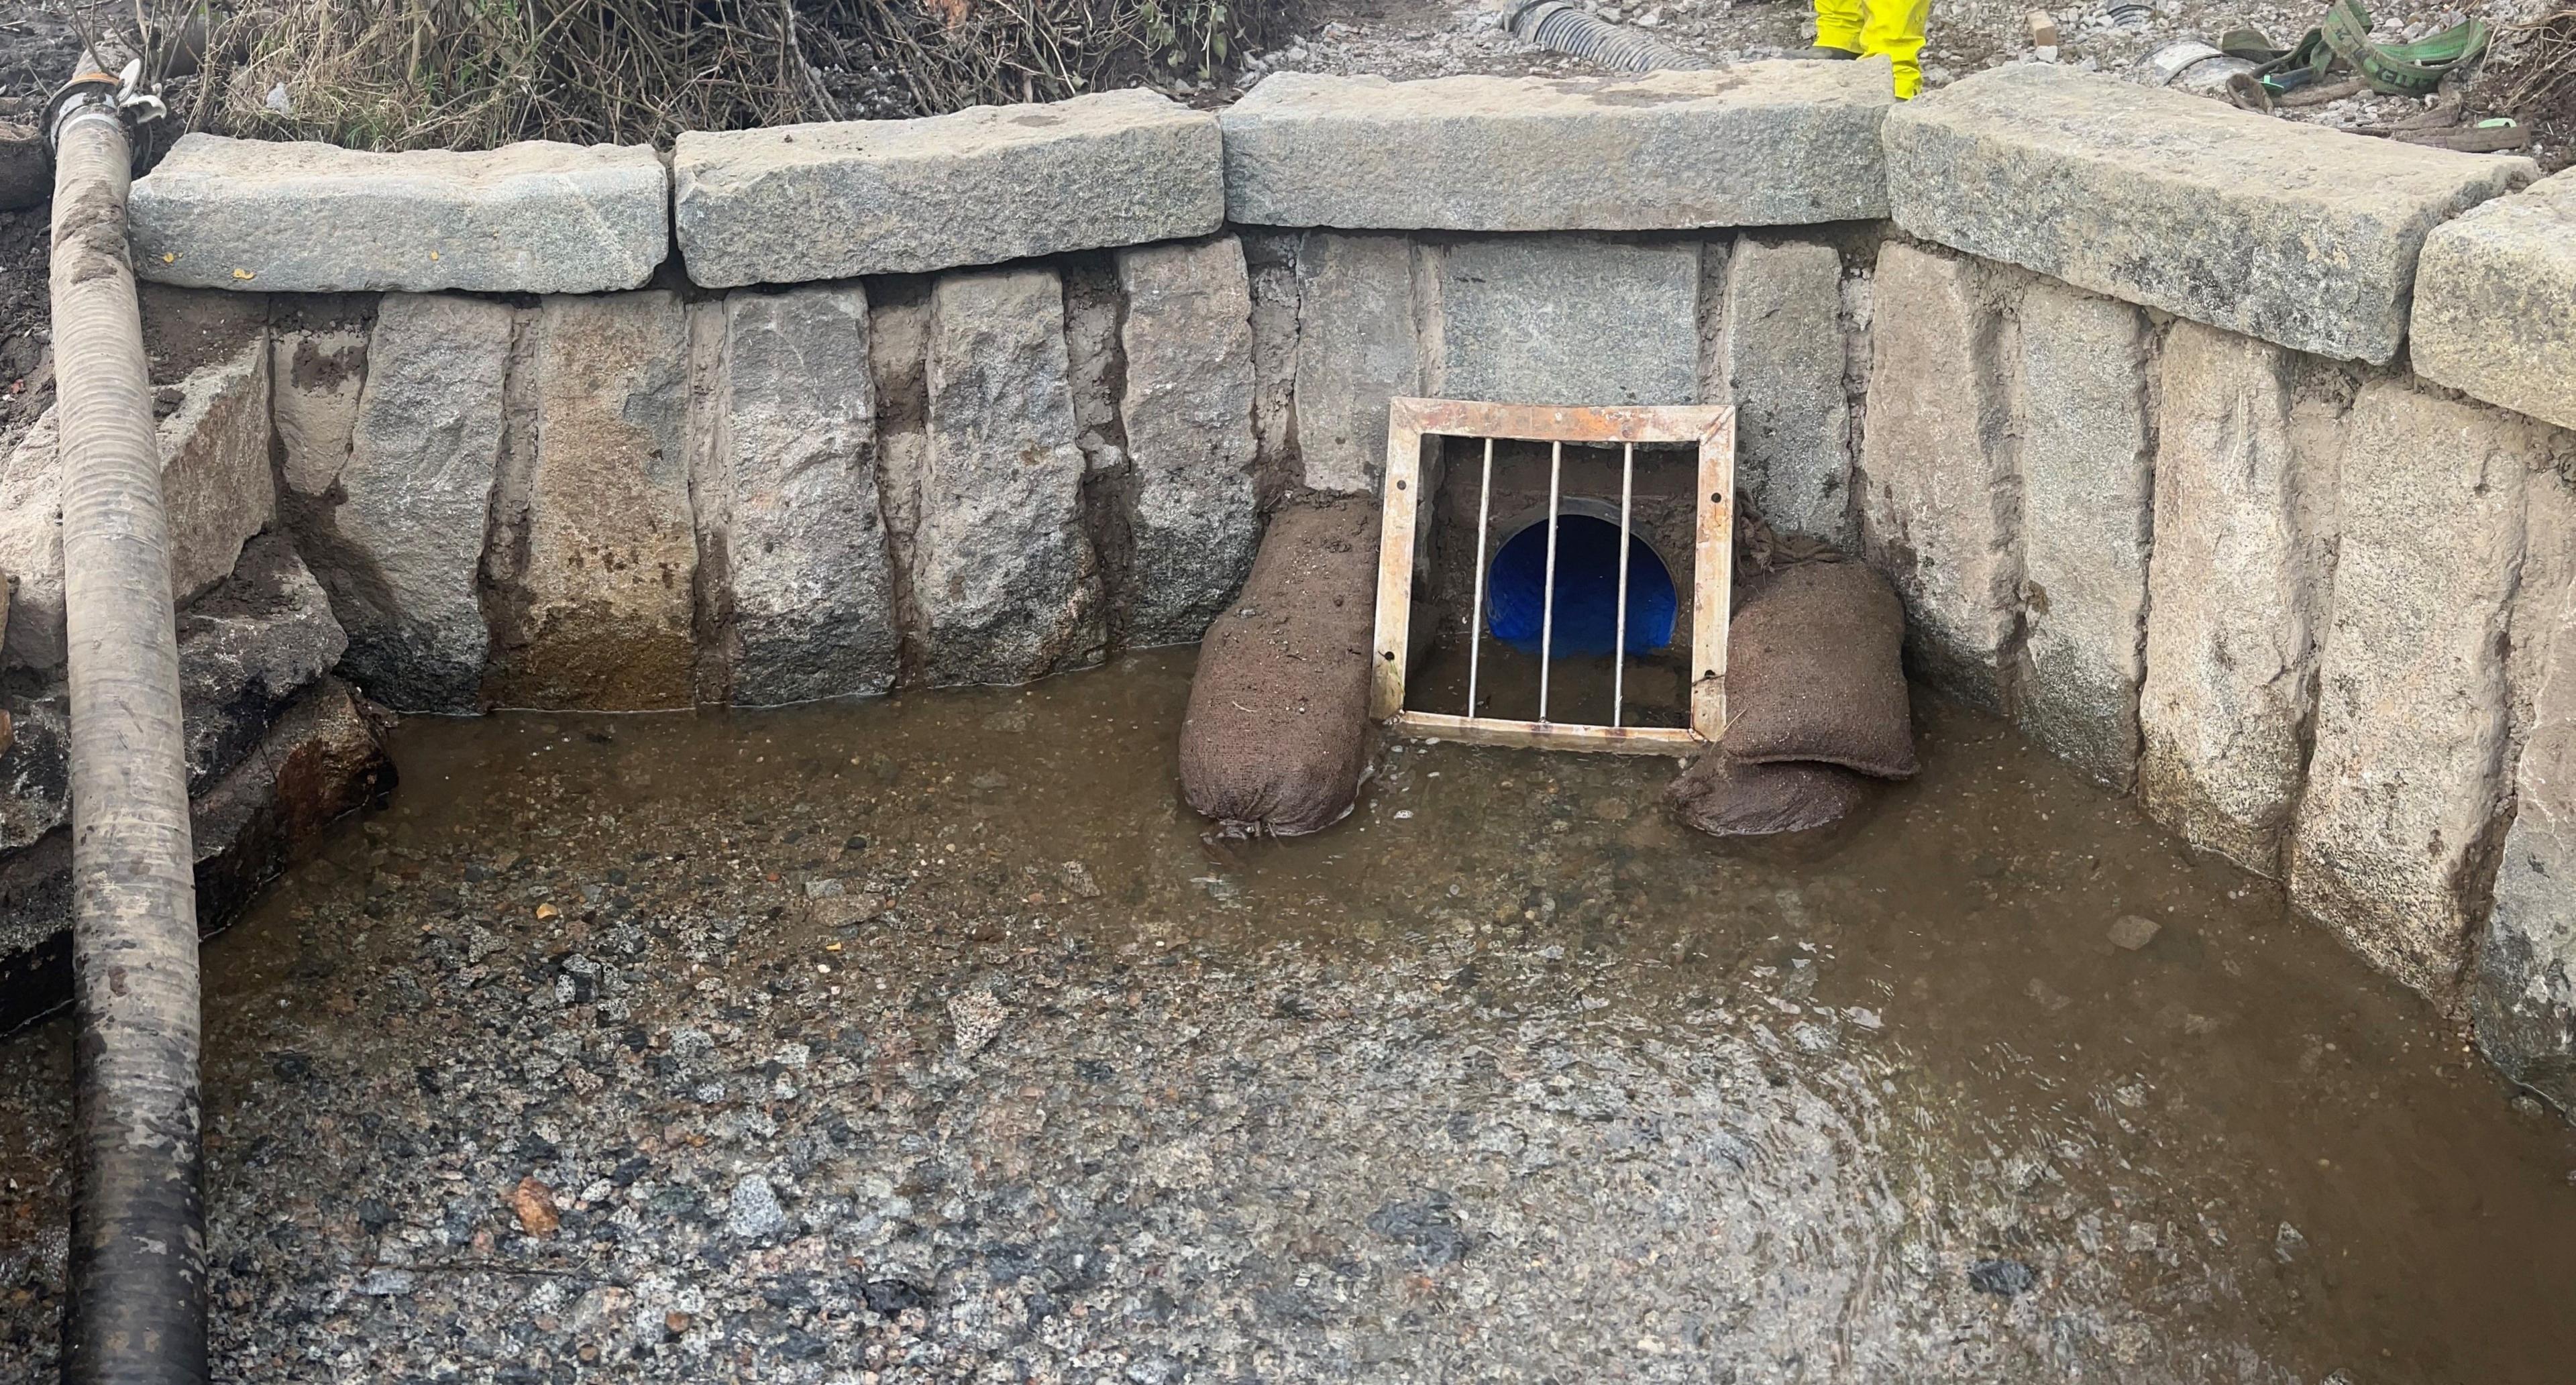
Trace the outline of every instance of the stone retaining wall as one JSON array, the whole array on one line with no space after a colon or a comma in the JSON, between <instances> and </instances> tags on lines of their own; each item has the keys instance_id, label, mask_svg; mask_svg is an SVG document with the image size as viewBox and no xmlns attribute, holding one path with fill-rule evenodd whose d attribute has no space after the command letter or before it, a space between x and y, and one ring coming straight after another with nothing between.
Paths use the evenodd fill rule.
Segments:
<instances>
[{"instance_id":1,"label":"stone retaining wall","mask_svg":"<svg viewBox=\"0 0 2576 1385\"><path fill-rule=\"evenodd\" d=\"M2365 140L2039 65L1999 68L1902 107L1867 62L1561 80L1277 78L1213 116L1134 91L914 121L686 136L665 172L648 151L526 146L489 155L375 157L189 137L135 192L134 240L147 277L267 296L263 343L186 393L199 418L233 390L265 393L276 499L245 483L181 536L228 555L263 525L290 534L348 638L339 670L396 707L760 705L918 684L1018 681L1199 634L1242 578L1267 504L1300 490L1370 490L1382 471L1387 397L1406 392L1521 402L1736 403L1743 498L1779 528L1825 539L1884 568L1908 601L1917 676L2007 716L2197 845L2283 882L2290 904L2476 1027L2497 1063L2560 1105L2576 1105L2576 769L2576 439L2576 173L2534 185L2530 163ZM0 567L15 573L6 676L40 682L60 659L38 440L1 477ZM173 478L223 473L220 447Z\"/></svg>"}]
</instances>

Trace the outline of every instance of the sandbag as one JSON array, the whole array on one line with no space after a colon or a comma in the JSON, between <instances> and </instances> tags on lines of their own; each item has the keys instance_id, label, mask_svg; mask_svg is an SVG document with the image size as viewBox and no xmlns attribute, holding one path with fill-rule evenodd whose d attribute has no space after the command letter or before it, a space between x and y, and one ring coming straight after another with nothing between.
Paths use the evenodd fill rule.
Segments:
<instances>
[{"instance_id":1,"label":"sandbag","mask_svg":"<svg viewBox=\"0 0 2576 1385\"><path fill-rule=\"evenodd\" d=\"M1721 743L1735 761L1748 765L1811 760L1882 778L1901 779L1917 773L1907 688L1901 662L1905 615L1896 593L1880 574L1856 562L1806 562L1763 576L1731 620L1727 678L1728 723Z\"/></svg>"},{"instance_id":2,"label":"sandbag","mask_svg":"<svg viewBox=\"0 0 2576 1385\"><path fill-rule=\"evenodd\" d=\"M1836 823L1862 805L1869 790L1869 781L1854 772L1836 766L1806 762L1747 764L1736 760L1722 749L1713 748L1701 754L1667 789L1667 803L1687 826L1717 836L1755 836L1810 830Z\"/></svg>"},{"instance_id":3,"label":"sandbag","mask_svg":"<svg viewBox=\"0 0 2576 1385\"><path fill-rule=\"evenodd\" d=\"M1284 506L1272 515L1250 575L1237 599L1216 618L1203 639L1180 742L1181 792L1191 808L1237 834L1296 835L1315 831L1344 817L1354 805L1372 741L1368 718L1379 527L1377 508L1367 500L1314 499Z\"/></svg>"}]
</instances>

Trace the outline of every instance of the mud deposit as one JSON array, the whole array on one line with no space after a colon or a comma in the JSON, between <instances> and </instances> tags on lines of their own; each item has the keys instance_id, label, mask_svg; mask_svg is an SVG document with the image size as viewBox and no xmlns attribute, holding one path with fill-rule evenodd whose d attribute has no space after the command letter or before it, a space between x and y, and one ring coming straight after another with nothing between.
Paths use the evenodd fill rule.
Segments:
<instances>
[{"instance_id":1,"label":"mud deposit","mask_svg":"<svg viewBox=\"0 0 2576 1385\"><path fill-rule=\"evenodd\" d=\"M2186 861L2135 815L1993 724L1932 708L1923 774L1834 841L1733 851L1671 827L1655 808L1672 763L1429 746L1386 755L1358 814L1312 839L1212 848L1174 801L1172 749L1190 665L1183 650L1037 686L750 715L413 721L398 739L403 789L209 948L208 1150L218 1376L230 1380L1311 1381L2552 1381L2576 1358L2576 1141L2510 1105L2449 1028L2236 873ZM0 1380L48 1375L61 1300L69 1030L60 1020L0 1045Z\"/></svg>"}]
</instances>

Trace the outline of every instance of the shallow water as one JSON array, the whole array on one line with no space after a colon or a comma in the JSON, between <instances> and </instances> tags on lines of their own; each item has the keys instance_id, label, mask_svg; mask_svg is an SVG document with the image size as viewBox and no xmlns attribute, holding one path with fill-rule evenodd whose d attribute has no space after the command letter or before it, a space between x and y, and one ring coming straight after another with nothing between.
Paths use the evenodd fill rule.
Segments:
<instances>
[{"instance_id":1,"label":"shallow water","mask_svg":"<svg viewBox=\"0 0 2576 1385\"><path fill-rule=\"evenodd\" d=\"M1180 650L1037 686L746 714L407 722L392 807L344 830L208 951L209 1171L221 1371L229 1378L1435 1380L2559 1380L2576 1356L2576 1138L2514 1109L2449 1024L2284 912L2271 886L2185 856L2139 816L1991 721L1920 707L1925 773L1825 840L1729 847L1677 828L1658 807L1672 761L1431 746L1390 749L1352 819L1302 841L1214 845L1175 800L1171 759L1191 656ZM68 1028L58 1021L0 1046L0 1378L48 1370L59 1294ZM524 1177L551 1189L562 1224L535 1235L507 1201ZM2108 938L2126 915L2159 925L2135 952Z\"/></svg>"}]
</instances>

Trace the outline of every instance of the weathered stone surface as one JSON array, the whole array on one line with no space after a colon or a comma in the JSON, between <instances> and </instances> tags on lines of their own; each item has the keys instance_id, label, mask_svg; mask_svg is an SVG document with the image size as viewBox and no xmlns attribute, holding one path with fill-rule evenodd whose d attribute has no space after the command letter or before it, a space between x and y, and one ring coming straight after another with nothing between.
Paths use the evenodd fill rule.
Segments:
<instances>
[{"instance_id":1,"label":"weathered stone surface","mask_svg":"<svg viewBox=\"0 0 2576 1385\"><path fill-rule=\"evenodd\" d=\"M603 297L548 297L539 305L524 382L534 452L515 444L504 459L502 522L490 551L501 561L501 644L484 683L486 695L503 705L626 710L688 706L694 694L696 538L689 497L686 317L675 294L654 290Z\"/></svg>"},{"instance_id":2,"label":"weathered stone surface","mask_svg":"<svg viewBox=\"0 0 2576 1385\"><path fill-rule=\"evenodd\" d=\"M2421 992L2446 996L2458 978L2504 820L2506 785L2502 760L2508 729L2504 651L2508 612L2522 563L2525 466L2545 455L2546 442L2528 420L2417 391L2402 381L2378 381L2363 387L2350 414L2340 489L2340 535L2330 628L2321 658L2314 752L2292 842L2289 877L2293 903L2336 930L2365 959Z\"/></svg>"},{"instance_id":3,"label":"weathered stone surface","mask_svg":"<svg viewBox=\"0 0 2576 1385\"><path fill-rule=\"evenodd\" d=\"M1138 647L1197 641L1248 575L1261 529L1253 491L1255 385L1249 280L1241 245L1229 236L1122 252L1117 265L1128 308L1120 331L1126 366L1122 415L1134 477L1132 596L1127 642Z\"/></svg>"},{"instance_id":4,"label":"weathered stone surface","mask_svg":"<svg viewBox=\"0 0 2576 1385\"><path fill-rule=\"evenodd\" d=\"M355 696L346 684L327 676L285 708L248 756L191 802L198 923L207 934L226 925L333 820L364 805L390 783L392 772L381 743L390 719ZM22 1024L70 1000L71 851L68 827L51 832L31 847L0 857L0 1033Z\"/></svg>"},{"instance_id":5,"label":"weathered stone surface","mask_svg":"<svg viewBox=\"0 0 2576 1385\"><path fill-rule=\"evenodd\" d=\"M2150 815L2194 844L2268 877L2280 874L2285 834L2306 762L2305 729L2314 706L2316 661L2328 608L2335 453L2304 420L2296 358L2273 345L2185 322L2170 331L2163 352L2145 670L2141 691L2139 792Z\"/></svg>"},{"instance_id":6,"label":"weathered stone surface","mask_svg":"<svg viewBox=\"0 0 2576 1385\"><path fill-rule=\"evenodd\" d=\"M1687 243L1640 245L1580 236L1479 238L1450 245L1439 252L1440 356L1433 388L1440 397L1511 403L1580 404L1686 404L1698 402L1699 248Z\"/></svg>"},{"instance_id":7,"label":"weathered stone surface","mask_svg":"<svg viewBox=\"0 0 2576 1385\"><path fill-rule=\"evenodd\" d=\"M337 481L351 449L367 367L367 347L376 302L370 295L315 296L280 299L279 316L271 331L272 411L279 455L278 472L288 506L323 498Z\"/></svg>"},{"instance_id":8,"label":"weathered stone surface","mask_svg":"<svg viewBox=\"0 0 2576 1385\"><path fill-rule=\"evenodd\" d=\"M1863 454L1862 539L1867 560L1893 581L1907 606L1907 656L1918 675L1961 700L1998 711L2007 705L2019 626L2018 490L2009 445L2002 371L2002 320L1979 265L1891 242L1878 256L1872 373Z\"/></svg>"},{"instance_id":9,"label":"weathered stone surface","mask_svg":"<svg viewBox=\"0 0 2576 1385\"><path fill-rule=\"evenodd\" d=\"M1667 71L1560 79L1465 76L1414 81L1277 72L1222 114L1228 215L1239 225L1481 231L1674 229L1795 224L1883 217L1886 205L1877 130L1893 100L1889 67L1872 59L1849 63L1752 62L1706 72Z\"/></svg>"},{"instance_id":10,"label":"weathered stone surface","mask_svg":"<svg viewBox=\"0 0 2576 1385\"><path fill-rule=\"evenodd\" d=\"M1414 283L1414 250L1402 236L1350 236L1320 232L1306 237L1297 255L1298 325L1295 366L1294 421L1305 486L1324 491L1376 492L1384 467L1389 398L1423 393L1423 363Z\"/></svg>"},{"instance_id":11,"label":"weathered stone surface","mask_svg":"<svg viewBox=\"0 0 2576 1385\"><path fill-rule=\"evenodd\" d=\"M309 292L374 290L587 293L638 287L653 274L668 248L667 177L650 146L585 146L534 140L486 152L371 153L311 142L282 143L190 133L131 192L129 219L138 274L158 282L216 288Z\"/></svg>"},{"instance_id":12,"label":"weathered stone surface","mask_svg":"<svg viewBox=\"0 0 2576 1385\"><path fill-rule=\"evenodd\" d=\"M351 642L343 668L375 698L404 712L473 710L491 639L478 592L478 575L505 432L504 383L512 352L513 310L499 302L454 296L394 294L384 297L368 347L369 370L353 420L350 449L336 476L337 504L328 504L328 489L297 514L297 536Z\"/></svg>"},{"instance_id":13,"label":"weathered stone surface","mask_svg":"<svg viewBox=\"0 0 2576 1385\"><path fill-rule=\"evenodd\" d=\"M2265 117L2200 97L2027 62L1989 69L1899 108L1886 119L1884 138L1892 216L1906 232L1975 254L2024 266L2086 288L2324 356L2385 362L2404 336L2418 253L2434 226L2533 177L2529 160L2458 154Z\"/></svg>"},{"instance_id":14,"label":"weathered stone surface","mask_svg":"<svg viewBox=\"0 0 2576 1385\"><path fill-rule=\"evenodd\" d=\"M169 532L173 601L184 605L229 575L244 542L274 521L277 503L271 466L267 344L256 339L189 373L175 386L180 402L158 424ZM44 670L59 669L65 660L57 424L49 411L14 449L0 478L0 570L16 579L7 631L6 664Z\"/></svg>"},{"instance_id":15,"label":"weathered stone surface","mask_svg":"<svg viewBox=\"0 0 2576 1385\"><path fill-rule=\"evenodd\" d=\"M63 604L57 420L49 407L0 461L0 584L9 608L6 620L0 620L0 667L57 668L64 660Z\"/></svg>"},{"instance_id":16,"label":"weathered stone surface","mask_svg":"<svg viewBox=\"0 0 2576 1385\"><path fill-rule=\"evenodd\" d=\"M1737 484L1739 494L1775 531L1820 539L1847 551L1856 550L1858 521L1851 502L1851 424L1849 399L1845 392L1846 340L1841 324L1842 268L1837 249L1825 244L1770 241L1738 237L1727 267L1722 323L1725 376L1737 416Z\"/></svg>"},{"instance_id":17,"label":"weathered stone surface","mask_svg":"<svg viewBox=\"0 0 2576 1385\"><path fill-rule=\"evenodd\" d=\"M269 359L266 340L258 339L222 359L192 372L177 385L182 397L179 407L158 423L157 435L163 462L163 491L170 536L173 599L184 606L229 576L246 541L275 522L277 512L272 450Z\"/></svg>"},{"instance_id":18,"label":"weathered stone surface","mask_svg":"<svg viewBox=\"0 0 2576 1385\"><path fill-rule=\"evenodd\" d=\"M716 469L697 489L698 520L711 561L720 553L729 597L733 701L747 705L771 705L833 696L883 693L894 683L898 648L886 538L878 500L866 294L856 283L775 293L734 293L722 303L724 343Z\"/></svg>"},{"instance_id":19,"label":"weathered stone surface","mask_svg":"<svg viewBox=\"0 0 2576 1385\"><path fill-rule=\"evenodd\" d=\"M2576 428L2576 172L2562 172L2517 194L2486 202L2429 233L2418 266L2409 352L2413 367L2427 378L2561 426Z\"/></svg>"},{"instance_id":20,"label":"weathered stone surface","mask_svg":"<svg viewBox=\"0 0 2576 1385\"><path fill-rule=\"evenodd\" d=\"M1250 278L1252 347L1256 384L1254 427L1257 444L1256 489L1265 507L1303 479L1294 436L1294 404L1299 298L1296 264L1300 233L1246 233L1241 238Z\"/></svg>"},{"instance_id":21,"label":"weathered stone surface","mask_svg":"<svg viewBox=\"0 0 2576 1385\"><path fill-rule=\"evenodd\" d=\"M933 287L927 362L928 426L912 572L926 676L935 685L1020 683L1060 670L1097 662L1105 649L1097 557L1080 521L1084 471L1068 385L1060 281L1050 269L944 275Z\"/></svg>"},{"instance_id":22,"label":"weathered stone surface","mask_svg":"<svg viewBox=\"0 0 2576 1385\"><path fill-rule=\"evenodd\" d=\"M2143 312L2133 306L2038 282L2020 298L2020 443L2026 670L2014 704L2018 719L2037 739L2096 779L2125 791L2134 779L2139 742L2138 713L2152 528L2153 462L2148 399L2153 337Z\"/></svg>"},{"instance_id":23,"label":"weathered stone surface","mask_svg":"<svg viewBox=\"0 0 2576 1385\"><path fill-rule=\"evenodd\" d=\"M2479 941L2468 985L2478 1045L2512 1080L2538 1092L2565 1112L2576 1112L2576 724L2576 564L2576 491L2566 481L2535 474L2526 492L2529 559L2511 621L2521 691L2528 699L2527 733L2514 776L2515 806L2493 889L2493 907Z\"/></svg>"},{"instance_id":24,"label":"weathered stone surface","mask_svg":"<svg viewBox=\"0 0 2576 1385\"><path fill-rule=\"evenodd\" d=\"M284 537L266 536L246 547L238 573L177 617L183 732L192 794L202 793L250 755L286 703L326 673L346 646L322 592ZM59 679L5 702L14 733L0 755L0 853L28 846L68 820L68 725L62 683Z\"/></svg>"},{"instance_id":25,"label":"weathered stone surface","mask_svg":"<svg viewBox=\"0 0 2576 1385\"><path fill-rule=\"evenodd\" d=\"M1225 219L1217 119L1139 88L1039 104L983 107L919 119L840 122L729 132L687 132L676 141L674 167L678 239L692 281L714 287L932 270L1209 234Z\"/></svg>"},{"instance_id":26,"label":"weathered stone surface","mask_svg":"<svg viewBox=\"0 0 2576 1385\"><path fill-rule=\"evenodd\" d=\"M177 616L185 745L192 794L202 792L251 752L285 703L337 665L348 644L322 589L285 536L266 535L249 542L232 577Z\"/></svg>"}]
</instances>

